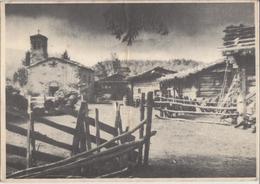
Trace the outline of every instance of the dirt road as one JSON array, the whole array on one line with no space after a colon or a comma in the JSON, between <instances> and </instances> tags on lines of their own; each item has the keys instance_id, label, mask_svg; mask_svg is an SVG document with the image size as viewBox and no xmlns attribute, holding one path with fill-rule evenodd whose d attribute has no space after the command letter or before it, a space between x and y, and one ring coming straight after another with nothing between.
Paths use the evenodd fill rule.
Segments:
<instances>
[{"instance_id":1,"label":"dirt road","mask_svg":"<svg viewBox=\"0 0 260 184\"><path fill-rule=\"evenodd\" d=\"M251 134L252 129L247 130L237 129L232 126L223 125L217 117L200 117L194 118L193 122L189 121L169 120L165 120L159 119L154 116L153 120L152 129L157 131L156 136L152 137L151 142L150 159L150 163L149 167L143 170L132 174L135 177L254 177L256 172L256 134ZM122 118L125 126L133 127L135 123L138 122L139 116L138 108L126 107L122 107L121 112ZM114 113L112 108L109 104L105 106L99 107L101 115L109 111L111 112L106 114L110 116L105 118L108 120L109 118L112 124L114 120ZM154 111L154 115L159 112ZM208 121L212 121L212 123L207 123Z\"/></svg>"},{"instance_id":2,"label":"dirt road","mask_svg":"<svg viewBox=\"0 0 260 184\"><path fill-rule=\"evenodd\" d=\"M153 116L152 129L158 132L151 140L151 145L149 165L146 169L139 170L136 172L132 173L132 177L222 177L251 177L255 176L256 170L256 134L252 134L250 130L235 129L233 126L227 126L211 123L203 123L202 117L196 118L191 122L175 120L165 120L159 119ZM115 112L113 105L93 105L89 104L90 116L94 117L94 109L99 108L100 120L114 126ZM139 122L139 112L138 108L128 107L121 107L121 114L123 122L123 129L127 126L132 127ZM52 138L69 144L72 143L72 136L63 134L59 131L55 131L47 126L36 122L35 127L36 131L40 131ZM66 157L70 156L70 152L63 150L56 150L52 147L39 141L36 145L39 150L45 152ZM26 147L26 138L21 136L16 136L8 131L7 136L7 142L16 145ZM56 121L61 122L68 126L75 127L75 119L72 119L67 116L60 116ZM12 122L24 128L27 126L25 122ZM212 121L219 122L217 118L208 117L207 119ZM55 116L50 119L55 120ZM9 157L11 161L14 157ZM157 113L154 110L154 115Z\"/></svg>"}]
</instances>

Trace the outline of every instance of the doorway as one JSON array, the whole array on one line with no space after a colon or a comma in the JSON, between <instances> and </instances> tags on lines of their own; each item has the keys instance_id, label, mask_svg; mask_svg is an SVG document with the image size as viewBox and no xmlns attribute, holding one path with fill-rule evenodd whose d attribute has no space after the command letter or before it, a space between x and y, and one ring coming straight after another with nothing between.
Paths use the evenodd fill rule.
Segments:
<instances>
[{"instance_id":1,"label":"doorway","mask_svg":"<svg viewBox=\"0 0 260 184\"><path fill-rule=\"evenodd\" d=\"M54 81L53 81L49 83L49 94L50 96L54 96L55 93L58 89L59 91L59 86L58 82Z\"/></svg>"}]
</instances>

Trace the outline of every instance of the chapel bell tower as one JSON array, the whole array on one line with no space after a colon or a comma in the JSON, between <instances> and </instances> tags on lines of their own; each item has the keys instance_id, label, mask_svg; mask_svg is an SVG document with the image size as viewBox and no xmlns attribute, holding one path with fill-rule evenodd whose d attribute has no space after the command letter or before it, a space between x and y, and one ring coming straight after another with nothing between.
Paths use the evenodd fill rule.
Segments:
<instances>
[{"instance_id":1,"label":"chapel bell tower","mask_svg":"<svg viewBox=\"0 0 260 184\"><path fill-rule=\"evenodd\" d=\"M30 61L31 60L30 64L33 64L41 61L47 58L48 56L47 48L47 44L48 38L45 36L40 34L39 30L38 29L38 34L30 36L31 47L30 51L31 55Z\"/></svg>"}]
</instances>

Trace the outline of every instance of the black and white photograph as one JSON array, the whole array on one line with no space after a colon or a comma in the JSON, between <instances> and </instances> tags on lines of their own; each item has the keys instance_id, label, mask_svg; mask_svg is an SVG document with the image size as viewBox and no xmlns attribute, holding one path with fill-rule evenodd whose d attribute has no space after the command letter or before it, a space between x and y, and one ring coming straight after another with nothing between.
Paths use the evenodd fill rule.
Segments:
<instances>
[{"instance_id":1,"label":"black and white photograph","mask_svg":"<svg viewBox=\"0 0 260 184\"><path fill-rule=\"evenodd\" d=\"M3 7L2 38L3 54L1 62L1 89L1 113L2 179L8 180L31 179L92 179L105 180L121 178L130 179L164 178L169 179L202 179L228 181L239 179L254 181L258 179L259 121L258 101L259 97L259 48L258 0L217 2L183 1L161 2L123 1L105 2L97 1L75 2L67 1L5 2Z\"/></svg>"}]
</instances>

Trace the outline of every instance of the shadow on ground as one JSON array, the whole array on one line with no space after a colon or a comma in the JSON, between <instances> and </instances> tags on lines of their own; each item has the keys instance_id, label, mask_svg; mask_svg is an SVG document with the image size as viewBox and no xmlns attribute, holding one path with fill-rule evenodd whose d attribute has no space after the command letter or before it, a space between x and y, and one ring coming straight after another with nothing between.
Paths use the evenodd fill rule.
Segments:
<instances>
[{"instance_id":1,"label":"shadow on ground","mask_svg":"<svg viewBox=\"0 0 260 184\"><path fill-rule=\"evenodd\" d=\"M159 159L154 158L150 161L149 166L143 169L136 170L132 173L132 177L143 178L195 178L200 177L204 178L225 177L256 177L256 159L254 158L227 157L219 156L207 157L209 156L198 156L192 155L190 156L186 156L180 157L174 156L170 156L170 158L165 159L157 158Z\"/></svg>"}]
</instances>

